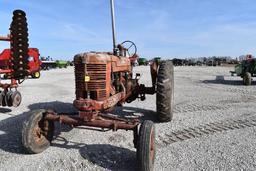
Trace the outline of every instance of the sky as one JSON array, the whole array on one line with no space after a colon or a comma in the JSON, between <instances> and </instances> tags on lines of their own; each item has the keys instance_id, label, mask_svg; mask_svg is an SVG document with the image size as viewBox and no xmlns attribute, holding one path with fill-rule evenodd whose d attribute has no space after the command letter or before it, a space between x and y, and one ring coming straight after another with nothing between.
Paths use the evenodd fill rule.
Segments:
<instances>
[{"instance_id":1,"label":"sky","mask_svg":"<svg viewBox=\"0 0 256 171\"><path fill-rule=\"evenodd\" d=\"M132 40L137 46L139 55L149 59L158 56L165 58L182 57L180 58L206 56L231 56L236 57L243 54L251 53L255 55L256 49L256 0L115 0L116 14L116 22L117 42L121 43L125 40ZM72 60L74 55L78 53L92 51L112 51L112 37L110 11L110 0L51 0L0 0L0 35L8 35L12 16L12 11L16 9L22 9L27 13L27 17L29 29L29 41L30 47L35 47L39 49L42 56L50 56L55 59L65 59ZM0 42L0 51L10 46L5 42Z\"/></svg>"}]
</instances>

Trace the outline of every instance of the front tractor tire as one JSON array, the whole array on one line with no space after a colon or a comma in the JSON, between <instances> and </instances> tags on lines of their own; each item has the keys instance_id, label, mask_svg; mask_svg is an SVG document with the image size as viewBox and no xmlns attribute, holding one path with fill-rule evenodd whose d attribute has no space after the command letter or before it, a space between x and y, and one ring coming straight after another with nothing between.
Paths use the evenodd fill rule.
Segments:
<instances>
[{"instance_id":1,"label":"front tractor tire","mask_svg":"<svg viewBox=\"0 0 256 171\"><path fill-rule=\"evenodd\" d=\"M247 72L246 72L243 77L243 81L244 85L248 86L251 85L252 81L251 73Z\"/></svg>"},{"instance_id":2,"label":"front tractor tire","mask_svg":"<svg viewBox=\"0 0 256 171\"><path fill-rule=\"evenodd\" d=\"M49 147L54 135L54 122L52 121L45 120L44 117L45 110L36 110L31 113L31 114L23 124L22 135L22 142L24 147L27 151L28 153L33 154L41 153Z\"/></svg>"},{"instance_id":3,"label":"front tractor tire","mask_svg":"<svg viewBox=\"0 0 256 171\"><path fill-rule=\"evenodd\" d=\"M174 89L174 72L173 63L170 61L162 61L160 64L158 71L157 80L157 87L156 100L157 116L159 121L162 122L166 122L171 121L173 117Z\"/></svg>"},{"instance_id":4,"label":"front tractor tire","mask_svg":"<svg viewBox=\"0 0 256 171\"><path fill-rule=\"evenodd\" d=\"M155 130L154 123L151 121L146 120L141 124L138 137L137 152L137 170L142 171L153 171L154 169L154 164L156 148L155 143Z\"/></svg>"}]
</instances>

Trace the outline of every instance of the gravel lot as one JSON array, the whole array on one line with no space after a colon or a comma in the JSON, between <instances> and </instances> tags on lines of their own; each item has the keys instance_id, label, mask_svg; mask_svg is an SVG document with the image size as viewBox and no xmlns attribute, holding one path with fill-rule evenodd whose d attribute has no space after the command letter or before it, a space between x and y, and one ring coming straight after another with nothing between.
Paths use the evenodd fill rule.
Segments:
<instances>
[{"instance_id":1,"label":"gravel lot","mask_svg":"<svg viewBox=\"0 0 256 171\"><path fill-rule=\"evenodd\" d=\"M175 102L174 117L172 123L156 123L157 140L157 153L155 165L155 170L247 170L256 170L256 126L246 125L241 126L236 129L231 129L203 134L194 138L180 139L175 142L171 141L171 134L212 123L237 121L242 120L249 122L256 118L255 110L256 92L255 86L246 87L242 85L241 78L237 77L231 77L228 71L233 68L223 67L175 67ZM17 108L0 108L0 170L95 170L134 170L136 158L136 154L132 142L132 132L121 131L115 132L100 132L75 128L72 129L67 126L56 125L56 136L51 147L41 154L31 155L26 154L21 144L21 133L22 123L31 110L42 108L53 108L58 111L70 112L73 111L72 103L75 96L74 91L74 80L73 67L66 69L59 69L42 72L42 77L38 80L29 79L22 84L19 89L23 96L23 101L21 106ZM123 108L124 112L129 112L143 113L150 119L155 119L155 96L147 96L146 101L136 101L130 104L126 104ZM149 71L149 67L136 67L135 71L142 73L141 83L148 85L151 83ZM114 112L118 113L122 110L119 108Z\"/></svg>"}]
</instances>

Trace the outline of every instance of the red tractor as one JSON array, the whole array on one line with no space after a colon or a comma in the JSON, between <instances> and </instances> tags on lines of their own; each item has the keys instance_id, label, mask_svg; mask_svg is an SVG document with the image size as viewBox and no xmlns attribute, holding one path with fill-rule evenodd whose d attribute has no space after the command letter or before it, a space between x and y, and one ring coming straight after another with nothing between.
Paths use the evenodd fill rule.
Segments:
<instances>
[{"instance_id":1,"label":"red tractor","mask_svg":"<svg viewBox=\"0 0 256 171\"><path fill-rule=\"evenodd\" d=\"M109 113L117 106L122 106L125 102L130 103L138 98L143 101L146 94L156 94L157 115L160 121L171 121L173 112L173 88L174 84L173 71L173 66L171 61L154 61L151 65L151 70L152 86L148 87L139 83L140 74L133 75L133 63L137 57L136 53L137 49L134 43L130 41L126 41L116 46L115 38L114 1L110 0L111 4L112 19L113 39L114 48L112 52L92 52L79 54L74 56L76 89L76 98L73 102L74 107L79 111L76 115L72 115L57 113L53 110L49 109L34 110L24 123L23 128L22 143L29 153L39 153L48 148L53 138L54 132L54 122L57 121L61 123L71 125L72 127L83 126L87 126L97 128L106 128L115 131L121 129L133 131L134 138L133 142L137 152L138 170L143 171L153 170L154 165L156 145L155 144L155 129L152 121L146 120L141 123L140 119L136 115L130 116L115 115Z\"/></svg>"},{"instance_id":2,"label":"red tractor","mask_svg":"<svg viewBox=\"0 0 256 171\"><path fill-rule=\"evenodd\" d=\"M35 71L31 68L31 64L29 61L29 56L39 56L39 53L37 49L29 49L28 38L28 32L26 14L21 10L14 10L13 15L12 22L10 26L10 34L5 37L0 37L0 41L6 41L10 42L10 48L3 51L0 56L0 74L7 75L10 79L10 83L0 83L0 89L1 87L0 96L0 106L7 106L11 107L12 106L16 107L20 105L21 101L21 95L19 91L17 91L18 85L23 82L26 77L30 74L32 70ZM38 67L36 70L38 71Z\"/></svg>"}]
</instances>

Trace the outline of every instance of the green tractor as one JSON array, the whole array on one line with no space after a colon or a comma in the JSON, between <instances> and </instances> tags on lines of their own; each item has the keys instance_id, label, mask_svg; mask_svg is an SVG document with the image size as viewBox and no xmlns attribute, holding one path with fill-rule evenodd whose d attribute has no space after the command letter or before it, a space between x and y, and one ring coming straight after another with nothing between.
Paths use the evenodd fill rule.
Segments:
<instances>
[{"instance_id":1,"label":"green tractor","mask_svg":"<svg viewBox=\"0 0 256 171\"><path fill-rule=\"evenodd\" d=\"M157 61L159 64L161 60L161 57L156 57L155 56L154 61Z\"/></svg>"},{"instance_id":2,"label":"green tractor","mask_svg":"<svg viewBox=\"0 0 256 171\"><path fill-rule=\"evenodd\" d=\"M139 58L138 61L139 66L144 65L146 66L147 64L148 66L148 62L146 58Z\"/></svg>"},{"instance_id":3,"label":"green tractor","mask_svg":"<svg viewBox=\"0 0 256 171\"><path fill-rule=\"evenodd\" d=\"M252 77L255 77L256 75L256 59L252 58L252 55L247 55L246 58L246 60L244 60L239 64L235 66L235 71L229 71L231 72L231 76L234 76L235 73L237 76L241 76L242 79L243 77L243 84L247 86L252 84Z\"/></svg>"},{"instance_id":4,"label":"green tractor","mask_svg":"<svg viewBox=\"0 0 256 171\"><path fill-rule=\"evenodd\" d=\"M68 64L68 62L64 60L56 60L56 67L61 68L67 68Z\"/></svg>"}]
</instances>

